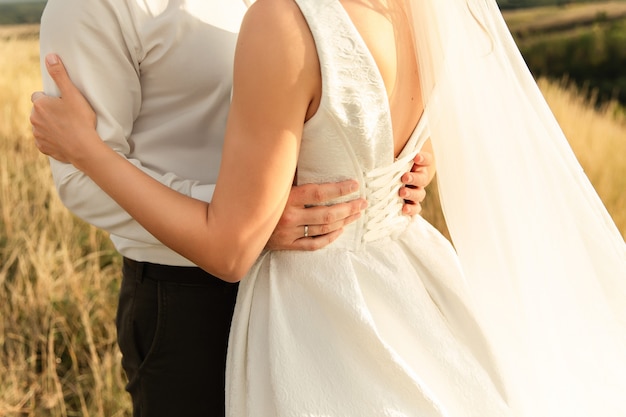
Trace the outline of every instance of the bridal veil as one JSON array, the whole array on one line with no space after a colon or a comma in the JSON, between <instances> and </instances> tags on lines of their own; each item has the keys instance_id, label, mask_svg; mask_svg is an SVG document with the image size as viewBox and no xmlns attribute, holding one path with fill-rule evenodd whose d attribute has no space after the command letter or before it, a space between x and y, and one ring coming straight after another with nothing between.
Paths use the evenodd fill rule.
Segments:
<instances>
[{"instance_id":1,"label":"bridal veil","mask_svg":"<svg viewBox=\"0 0 626 417\"><path fill-rule=\"evenodd\" d=\"M479 315L503 378L507 399L517 415L530 417L551 416L626 416L626 258L626 244L583 171L520 54L494 0L409 0L424 96L438 170L438 180L444 214Z\"/></svg>"}]
</instances>

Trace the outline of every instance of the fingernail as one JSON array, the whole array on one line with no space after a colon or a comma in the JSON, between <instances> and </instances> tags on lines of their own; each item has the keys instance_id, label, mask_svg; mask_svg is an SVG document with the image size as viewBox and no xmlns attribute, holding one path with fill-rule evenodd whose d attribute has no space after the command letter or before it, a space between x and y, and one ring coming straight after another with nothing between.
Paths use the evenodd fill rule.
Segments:
<instances>
[{"instance_id":1,"label":"fingernail","mask_svg":"<svg viewBox=\"0 0 626 417\"><path fill-rule=\"evenodd\" d=\"M407 177L407 182L412 182L413 180L413 176L410 174L408 174Z\"/></svg>"},{"instance_id":2,"label":"fingernail","mask_svg":"<svg viewBox=\"0 0 626 417\"><path fill-rule=\"evenodd\" d=\"M360 206L360 209L363 210L368 207L367 201L363 201Z\"/></svg>"},{"instance_id":3,"label":"fingernail","mask_svg":"<svg viewBox=\"0 0 626 417\"><path fill-rule=\"evenodd\" d=\"M47 55L46 56L46 61L48 65L54 65L58 64L59 60L57 55L55 54L49 54Z\"/></svg>"}]
</instances>

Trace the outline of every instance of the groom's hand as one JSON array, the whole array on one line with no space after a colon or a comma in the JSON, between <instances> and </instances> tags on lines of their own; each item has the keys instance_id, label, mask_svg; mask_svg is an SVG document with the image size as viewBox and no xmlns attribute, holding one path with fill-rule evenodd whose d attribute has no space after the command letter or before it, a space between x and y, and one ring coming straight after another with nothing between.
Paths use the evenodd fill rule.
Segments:
<instances>
[{"instance_id":1,"label":"groom's hand","mask_svg":"<svg viewBox=\"0 0 626 417\"><path fill-rule=\"evenodd\" d=\"M403 207L403 214L412 216L421 213L421 202L425 199L426 195L425 189L431 181L434 176L434 158L430 152L425 151L418 154L414 159L414 164L410 172L405 173L401 179L404 186L400 188L399 193L400 197L404 199L405 203Z\"/></svg>"},{"instance_id":2,"label":"groom's hand","mask_svg":"<svg viewBox=\"0 0 626 417\"><path fill-rule=\"evenodd\" d=\"M343 232L343 227L353 222L361 216L361 212L367 205L366 201L362 198L343 203L327 206L328 202L339 197L351 194L358 190L358 183L352 180L335 183L313 184L292 187L288 201L282 216L275 230L266 245L266 249L277 250L314 250L322 248L336 239Z\"/></svg>"},{"instance_id":3,"label":"groom's hand","mask_svg":"<svg viewBox=\"0 0 626 417\"><path fill-rule=\"evenodd\" d=\"M60 58L55 54L48 54L45 58L46 67L49 74L57 86L60 93L59 97L49 96L39 90L31 95L32 108L30 119L35 144L39 151L61 162L72 163L75 159L85 154L85 145L89 145L85 138L101 140L94 134L97 121L95 113L86 99L72 82Z\"/></svg>"}]
</instances>

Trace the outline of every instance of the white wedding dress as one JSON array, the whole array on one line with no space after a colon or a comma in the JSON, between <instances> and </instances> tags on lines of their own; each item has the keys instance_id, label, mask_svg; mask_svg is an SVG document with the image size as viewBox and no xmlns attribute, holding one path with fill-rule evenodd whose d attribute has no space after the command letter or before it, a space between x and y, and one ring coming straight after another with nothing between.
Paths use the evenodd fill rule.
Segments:
<instances>
[{"instance_id":1,"label":"white wedding dress","mask_svg":"<svg viewBox=\"0 0 626 417\"><path fill-rule=\"evenodd\" d=\"M495 0L407 0L426 110L400 157L394 159L390 111L383 82L377 66L339 0L296 0L315 39L322 73L322 100L317 114L305 124L298 168L298 184L357 178L370 205L359 221L347 227L339 239L319 252L264 252L241 284L231 334L227 364L226 406L229 417L323 416L328 417L420 416L425 417L626 417L626 244L579 164L512 39ZM437 158L439 195L455 249L424 219L401 216L400 176L411 167L411 158L429 136Z\"/></svg>"},{"instance_id":2,"label":"white wedding dress","mask_svg":"<svg viewBox=\"0 0 626 417\"><path fill-rule=\"evenodd\" d=\"M428 121L423 116L399 158L394 158L391 119L385 87L376 63L338 0L298 2L316 41L323 83L321 104L315 116L305 124L298 168L298 184L357 178L369 205L361 219L347 227L339 239L326 248L313 252L271 251L263 253L241 284L231 331L227 370L227 414L232 417L329 416L337 417L398 416L447 416L504 417L510 415L499 379L474 316L474 309L455 253L449 242L419 215L412 220L401 214L402 201L398 196L401 175L411 167L413 157L428 135Z\"/></svg>"}]
</instances>

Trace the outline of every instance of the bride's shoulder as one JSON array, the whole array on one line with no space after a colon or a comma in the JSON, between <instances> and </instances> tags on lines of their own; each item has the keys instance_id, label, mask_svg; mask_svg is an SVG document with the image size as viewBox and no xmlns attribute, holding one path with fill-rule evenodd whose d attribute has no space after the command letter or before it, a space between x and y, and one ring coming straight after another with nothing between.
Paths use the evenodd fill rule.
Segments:
<instances>
[{"instance_id":1,"label":"bride's shoulder","mask_svg":"<svg viewBox=\"0 0 626 417\"><path fill-rule=\"evenodd\" d=\"M291 24L297 24L301 17L300 10L295 0L256 0L248 9L246 15L246 19L261 19L265 20L266 26L270 27L274 24L284 25Z\"/></svg>"},{"instance_id":2,"label":"bride's shoulder","mask_svg":"<svg viewBox=\"0 0 626 417\"><path fill-rule=\"evenodd\" d=\"M263 51L274 59L274 66L278 61L283 65L293 64L297 67L304 68L316 59L315 44L305 19L298 6L294 0L257 0L249 8L243 20L239 35L238 50L251 49L253 44L256 51Z\"/></svg>"}]
</instances>

